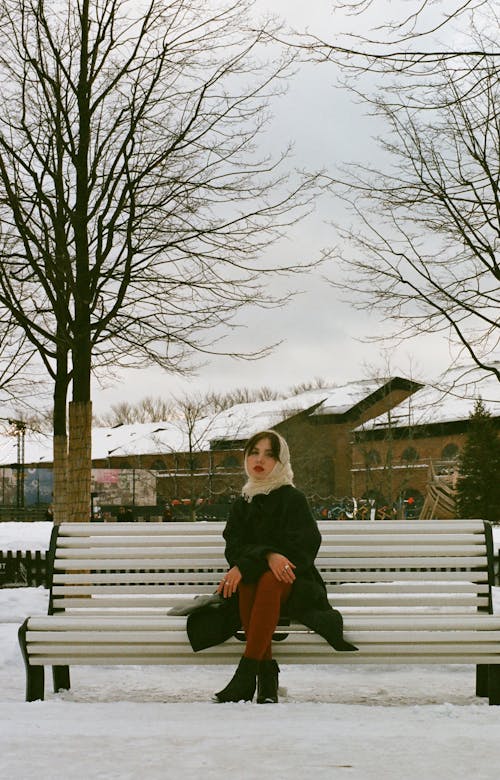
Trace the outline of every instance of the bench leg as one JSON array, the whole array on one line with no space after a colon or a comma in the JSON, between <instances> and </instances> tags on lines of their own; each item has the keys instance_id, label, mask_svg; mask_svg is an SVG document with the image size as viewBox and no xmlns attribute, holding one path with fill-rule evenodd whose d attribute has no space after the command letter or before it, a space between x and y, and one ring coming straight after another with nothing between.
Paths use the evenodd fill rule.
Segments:
<instances>
[{"instance_id":1,"label":"bench leg","mask_svg":"<svg viewBox=\"0 0 500 780\"><path fill-rule=\"evenodd\" d=\"M44 699L44 670L43 666L32 666L29 662L29 658L27 648L26 636L28 620L26 620L20 628L18 632L18 637L26 669L26 701L30 702Z\"/></svg>"},{"instance_id":2,"label":"bench leg","mask_svg":"<svg viewBox=\"0 0 500 780\"><path fill-rule=\"evenodd\" d=\"M476 665L476 696L481 697L488 697L488 676L489 668L487 664Z\"/></svg>"},{"instance_id":3,"label":"bench leg","mask_svg":"<svg viewBox=\"0 0 500 780\"><path fill-rule=\"evenodd\" d=\"M490 705L500 705L500 665L489 665L488 670L488 697Z\"/></svg>"},{"instance_id":4,"label":"bench leg","mask_svg":"<svg viewBox=\"0 0 500 780\"><path fill-rule=\"evenodd\" d=\"M52 666L53 684L53 688L55 693L56 693L62 690L70 690L70 675L69 666Z\"/></svg>"}]
</instances>

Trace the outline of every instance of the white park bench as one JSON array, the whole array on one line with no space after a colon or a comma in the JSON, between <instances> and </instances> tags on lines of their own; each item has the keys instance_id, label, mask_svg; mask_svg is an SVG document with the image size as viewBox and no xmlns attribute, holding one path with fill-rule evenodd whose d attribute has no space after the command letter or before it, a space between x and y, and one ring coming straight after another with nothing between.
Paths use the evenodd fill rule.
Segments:
<instances>
[{"instance_id":1,"label":"white park bench","mask_svg":"<svg viewBox=\"0 0 500 780\"><path fill-rule=\"evenodd\" d=\"M492 615L493 551L491 526L479 520L414 520L410 521L334 521L318 523L324 539L316 562L327 584L330 600L344 615L345 638L359 647L359 653L335 652L324 639L300 625L287 626L272 650L279 664L476 664L476 695L489 698L489 704L500 704L500 615ZM194 654L185 631L186 618L167 614L170 608L201 594L213 593L225 566L222 522L65 524L54 529L50 554L54 564L48 615L29 617L18 631L27 673L27 701L44 698L44 666L53 666L54 691L70 688L70 665L236 664L242 652L241 638L232 638L223 644Z\"/></svg>"}]
</instances>

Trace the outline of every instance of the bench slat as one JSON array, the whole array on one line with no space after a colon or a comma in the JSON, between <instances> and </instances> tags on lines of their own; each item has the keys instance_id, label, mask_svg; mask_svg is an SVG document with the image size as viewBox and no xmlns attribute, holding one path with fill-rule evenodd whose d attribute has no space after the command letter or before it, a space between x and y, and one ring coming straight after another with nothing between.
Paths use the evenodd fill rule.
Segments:
<instances>
[{"instance_id":1,"label":"bench slat","mask_svg":"<svg viewBox=\"0 0 500 780\"><path fill-rule=\"evenodd\" d=\"M388 596L384 598L373 596L357 597L353 595L337 595L334 600L336 607L358 606L362 608L381 607L404 607L411 609L416 607L433 606L473 607L478 606L488 607L488 598L478 599L462 594L449 597L444 594L413 594L415 595ZM143 597L126 594L108 597L104 596L99 596L95 598L83 598L59 599L57 605L70 608L85 607L96 608L121 607L125 609L137 609L141 607L169 608L172 604L172 598L167 596Z\"/></svg>"},{"instance_id":2,"label":"bench slat","mask_svg":"<svg viewBox=\"0 0 500 780\"><path fill-rule=\"evenodd\" d=\"M388 582L386 583L350 583L346 585L333 585L328 589L330 594L367 595L371 596L375 594L404 595L431 593L436 595L447 594L488 594L488 587L486 583L478 585L471 583L458 583L452 582L448 584L425 582ZM71 594L78 595L100 595L107 594L120 595L127 594L136 595L143 594L170 595L166 584L162 590L157 584L114 584L105 584L57 585L53 587L53 596L57 597ZM165 581L180 585L184 584L191 575L184 573L165 577ZM207 575L198 575L197 580L204 583Z\"/></svg>"},{"instance_id":3,"label":"bench slat","mask_svg":"<svg viewBox=\"0 0 500 780\"><path fill-rule=\"evenodd\" d=\"M166 536L125 536L99 537L63 537L59 539L59 550L78 549L90 549L95 550L108 547L112 549L123 548L147 548L165 546L170 548L177 547L184 547L195 551L202 547L212 547L223 551L224 543L221 535L194 534L190 535ZM384 546L393 546L418 547L423 545L432 546L436 545L436 534L425 533L417 534L401 531L397 533L389 533L377 536L377 543ZM360 531L355 534L334 534L328 533L323 534L323 543L319 554L333 546L337 548L352 545L356 547L364 546L371 547L373 544L374 534ZM440 546L480 545L484 542L482 535L475 535L463 533L444 533L439 535L438 542Z\"/></svg>"},{"instance_id":4,"label":"bench slat","mask_svg":"<svg viewBox=\"0 0 500 780\"><path fill-rule=\"evenodd\" d=\"M147 569L166 570L168 560L165 557L161 558L143 560L141 566L137 566L137 560L132 558L105 558L101 559L91 558L84 558L76 560L66 560L56 559L54 563L55 569L59 570L63 569L67 570L98 569L106 570L113 569ZM222 570L227 570L227 562L222 558L211 557L198 559L198 567L205 568L219 568ZM186 564L183 568L198 568Z\"/></svg>"},{"instance_id":5,"label":"bench slat","mask_svg":"<svg viewBox=\"0 0 500 780\"><path fill-rule=\"evenodd\" d=\"M179 546L120 548L60 548L55 558L59 566L68 561L86 559L91 556L93 560L127 558L131 560L140 560L147 563L149 559L171 560L198 565L199 558L226 562L221 547L200 546L193 555L193 548ZM337 546L323 545L318 560L322 562L326 559L336 560L352 557L367 557L375 560L389 558L452 558L478 556L484 555L483 545L428 545L412 546L408 544L381 545L373 544Z\"/></svg>"},{"instance_id":6,"label":"bench slat","mask_svg":"<svg viewBox=\"0 0 500 780\"><path fill-rule=\"evenodd\" d=\"M146 564L152 559L158 559L164 562L172 560L176 561L189 562L194 566L199 565L198 561L204 559L222 561L227 565L221 546L199 547L194 554L193 549L189 547L166 546L162 547L156 547L114 548L99 548L75 549L67 548L59 549L55 561L60 565L73 560L77 561L91 558L95 562L108 559L126 558L136 563L138 559Z\"/></svg>"},{"instance_id":7,"label":"bench slat","mask_svg":"<svg viewBox=\"0 0 500 780\"><path fill-rule=\"evenodd\" d=\"M160 655L156 657L148 656L117 656L112 658L101 656L79 660L71 655L45 656L33 656L32 666L42 666L83 665L88 666L127 665L190 666L230 664L235 666L241 656L241 646L226 649L223 653L208 655L201 653L194 657L192 652L175 656ZM420 664L425 665L451 663L459 665L474 665L479 663L486 665L499 663L499 655L494 653L462 654L447 658L440 655L423 654L418 656L395 657L389 648L386 655L357 654L356 664L372 664L397 665ZM278 649L274 656L279 664L319 664L352 665L354 659L346 657L351 653L332 653L326 656L319 656L313 653L303 653L299 656Z\"/></svg>"},{"instance_id":8,"label":"bench slat","mask_svg":"<svg viewBox=\"0 0 500 780\"><path fill-rule=\"evenodd\" d=\"M404 630L427 631L439 630L459 632L463 630L483 631L500 630L500 615L494 615L471 612L456 615L440 614L411 614L372 615L352 614L346 612L344 616L344 625L347 632L382 630L391 632ZM91 616L71 616L54 614L46 616L34 616L29 619L28 631L51 631L81 630L98 632L102 630L129 631L134 627L138 630L177 630L185 632L186 621L184 617L145 615L109 617L99 615ZM277 630L287 631L293 629L306 630L302 626L293 626Z\"/></svg>"},{"instance_id":9,"label":"bench slat","mask_svg":"<svg viewBox=\"0 0 500 780\"><path fill-rule=\"evenodd\" d=\"M177 522L155 523L142 522L122 523L62 523L59 527L60 536L89 536L138 535L144 534L151 535L168 535L175 536L192 533L213 534L221 534L225 524L221 521L202 521L200 522ZM376 534L393 533L404 528L408 532L424 533L429 531L437 533L453 533L456 529L460 532L483 533L483 519L452 519L450 520L409 520L349 521L319 521L318 526L321 532L325 534L329 532L339 534L363 531Z\"/></svg>"},{"instance_id":10,"label":"bench slat","mask_svg":"<svg viewBox=\"0 0 500 780\"><path fill-rule=\"evenodd\" d=\"M370 559L370 568L382 567L388 565L395 568L408 567L428 568L435 567L441 568L450 567L483 567L487 565L487 558L483 554L476 557L413 557L409 556L390 558L390 564L387 564L387 559L377 558ZM104 570L116 568L121 569L130 569L137 568L137 560L133 558L121 558L105 557L107 558L56 559L53 566L59 570L63 569L70 570L93 569L100 568ZM343 568L361 568L366 566L367 557L322 558L322 565L334 567L339 570ZM198 566L203 568L214 567L226 570L227 564L225 559L205 557L198 559ZM169 558L166 556L159 558L142 559L141 569L164 569Z\"/></svg>"},{"instance_id":11,"label":"bench slat","mask_svg":"<svg viewBox=\"0 0 500 780\"><path fill-rule=\"evenodd\" d=\"M27 641L35 652L39 652L39 646L53 643L55 647L65 644L90 643L93 647L99 644L114 644L121 646L125 644L186 644L185 632L167 630L161 631L145 630L135 631L131 630L115 631L80 631L71 629L66 631L27 631ZM500 628L496 630L473 631L469 630L455 631L453 641L449 632L438 630L425 632L412 630L404 631L385 631L373 630L368 633L351 629L348 636L352 641L361 646L393 643L399 650L401 645L407 644L412 646L434 644L442 646L448 645L448 650L453 651L453 646L459 648L465 643L496 643L500 653ZM320 644L329 652L333 652L319 636L303 631L301 633L294 628L282 630L292 636L294 645ZM280 647L289 640L279 641Z\"/></svg>"},{"instance_id":12,"label":"bench slat","mask_svg":"<svg viewBox=\"0 0 500 780\"><path fill-rule=\"evenodd\" d=\"M487 565L487 557L484 555L458 557L453 555L446 557L434 557L430 556L414 557L408 555L404 557L390 557L384 558L380 556L371 558L363 557L357 557L345 558L337 557L329 559L325 557L320 560L323 567L334 566L338 569L347 568L363 568L367 566L367 560L369 560L369 567L375 569L378 567L382 568L389 567L393 568L406 567L413 567L426 568L439 567L443 568L450 567L481 567Z\"/></svg>"},{"instance_id":13,"label":"bench slat","mask_svg":"<svg viewBox=\"0 0 500 780\"><path fill-rule=\"evenodd\" d=\"M420 582L425 573L425 580L431 580L435 582L458 583L463 582L488 583L487 573L484 569L471 572L466 570L421 572L413 570L407 571L344 570L340 573L335 570L326 569L319 567L323 577L332 582L337 582L339 578L344 582L352 583L393 582L396 577L398 582ZM178 572L172 569L166 574L165 570L160 572L102 572L90 571L85 573L75 572L55 572L53 579L54 584L73 583L77 584L90 583L135 583L139 582L163 584L166 579L182 582L189 578L189 581L204 581L207 577L207 572ZM213 583L218 581L218 573L213 576Z\"/></svg>"}]
</instances>

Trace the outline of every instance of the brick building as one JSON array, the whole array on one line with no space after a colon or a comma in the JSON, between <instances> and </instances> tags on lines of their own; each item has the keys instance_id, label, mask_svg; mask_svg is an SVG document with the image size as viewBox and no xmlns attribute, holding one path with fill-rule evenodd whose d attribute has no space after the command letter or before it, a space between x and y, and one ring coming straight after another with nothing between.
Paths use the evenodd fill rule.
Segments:
<instances>
[{"instance_id":1,"label":"brick building","mask_svg":"<svg viewBox=\"0 0 500 780\"><path fill-rule=\"evenodd\" d=\"M381 416L367 421L353 430L352 441L352 483L354 496L368 495L387 503L414 499L419 507L441 485L450 493L456 485L459 454L465 443L476 398L481 395L500 432L500 388L495 377L490 376L479 385L473 383L447 392L431 386L423 387ZM453 516L455 510L447 501L440 507L437 499L431 515L444 517Z\"/></svg>"},{"instance_id":2,"label":"brick building","mask_svg":"<svg viewBox=\"0 0 500 780\"><path fill-rule=\"evenodd\" d=\"M255 431L273 428L284 435L290 446L296 483L308 496L319 501L348 496L376 498L378 503L392 504L414 498L421 502L429 492L429 472L452 485L456 477L457 457L464 443L477 390L472 387L458 394L443 394L431 387L400 377L387 380L363 380L339 386L316 389L285 399L237 405L216 415L197 420L188 428L183 421L127 425L94 430L92 447L93 489L100 503L159 506L166 502L181 501L194 505L201 500L226 501L239 492L243 479L243 446ZM51 437L31 441L27 432L25 465L27 469L51 469ZM498 383L493 378L483 386L483 399L500 425ZM13 439L1 449L4 485L5 472L15 459Z\"/></svg>"},{"instance_id":3,"label":"brick building","mask_svg":"<svg viewBox=\"0 0 500 780\"><path fill-rule=\"evenodd\" d=\"M421 384L399 377L388 380L364 380L336 388L326 389L324 399L314 407L282 421L276 428L289 441L297 483L308 495L331 496L354 496L352 479L353 457L353 429L381 415L399 404L421 388Z\"/></svg>"}]
</instances>

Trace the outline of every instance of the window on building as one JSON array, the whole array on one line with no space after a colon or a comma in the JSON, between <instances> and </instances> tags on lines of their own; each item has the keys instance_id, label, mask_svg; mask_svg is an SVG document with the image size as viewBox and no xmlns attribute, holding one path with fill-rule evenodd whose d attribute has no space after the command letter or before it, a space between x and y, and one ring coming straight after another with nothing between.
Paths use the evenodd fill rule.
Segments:
<instances>
[{"instance_id":1,"label":"window on building","mask_svg":"<svg viewBox=\"0 0 500 780\"><path fill-rule=\"evenodd\" d=\"M239 449L243 450L246 440L233 440L227 439L217 440L210 440L210 450L226 450L230 449L235 450Z\"/></svg>"},{"instance_id":2,"label":"window on building","mask_svg":"<svg viewBox=\"0 0 500 780\"><path fill-rule=\"evenodd\" d=\"M191 454L186 454L178 457L178 465L181 470L194 471L201 468L201 463L200 458L195 455Z\"/></svg>"},{"instance_id":3,"label":"window on building","mask_svg":"<svg viewBox=\"0 0 500 780\"><path fill-rule=\"evenodd\" d=\"M459 447L453 443L448 443L443 449L440 457L444 460L456 460L459 455Z\"/></svg>"},{"instance_id":4,"label":"window on building","mask_svg":"<svg viewBox=\"0 0 500 780\"><path fill-rule=\"evenodd\" d=\"M177 454L176 459L176 465L178 470L182 472L188 472L195 471L201 467L201 463L199 458L194 455L186 454Z\"/></svg>"},{"instance_id":5,"label":"window on building","mask_svg":"<svg viewBox=\"0 0 500 780\"><path fill-rule=\"evenodd\" d=\"M366 467L374 467L380 465L381 461L381 457L379 452L375 449L371 449L365 453L365 463Z\"/></svg>"},{"instance_id":6,"label":"window on building","mask_svg":"<svg viewBox=\"0 0 500 780\"><path fill-rule=\"evenodd\" d=\"M407 447L403 452L401 457L404 462L409 463L413 463L419 460L419 454L417 450L413 447Z\"/></svg>"},{"instance_id":7,"label":"window on building","mask_svg":"<svg viewBox=\"0 0 500 780\"><path fill-rule=\"evenodd\" d=\"M222 462L222 466L226 468L239 468L240 464L240 463L239 459L235 456L233 455L229 455L224 458Z\"/></svg>"}]
</instances>

